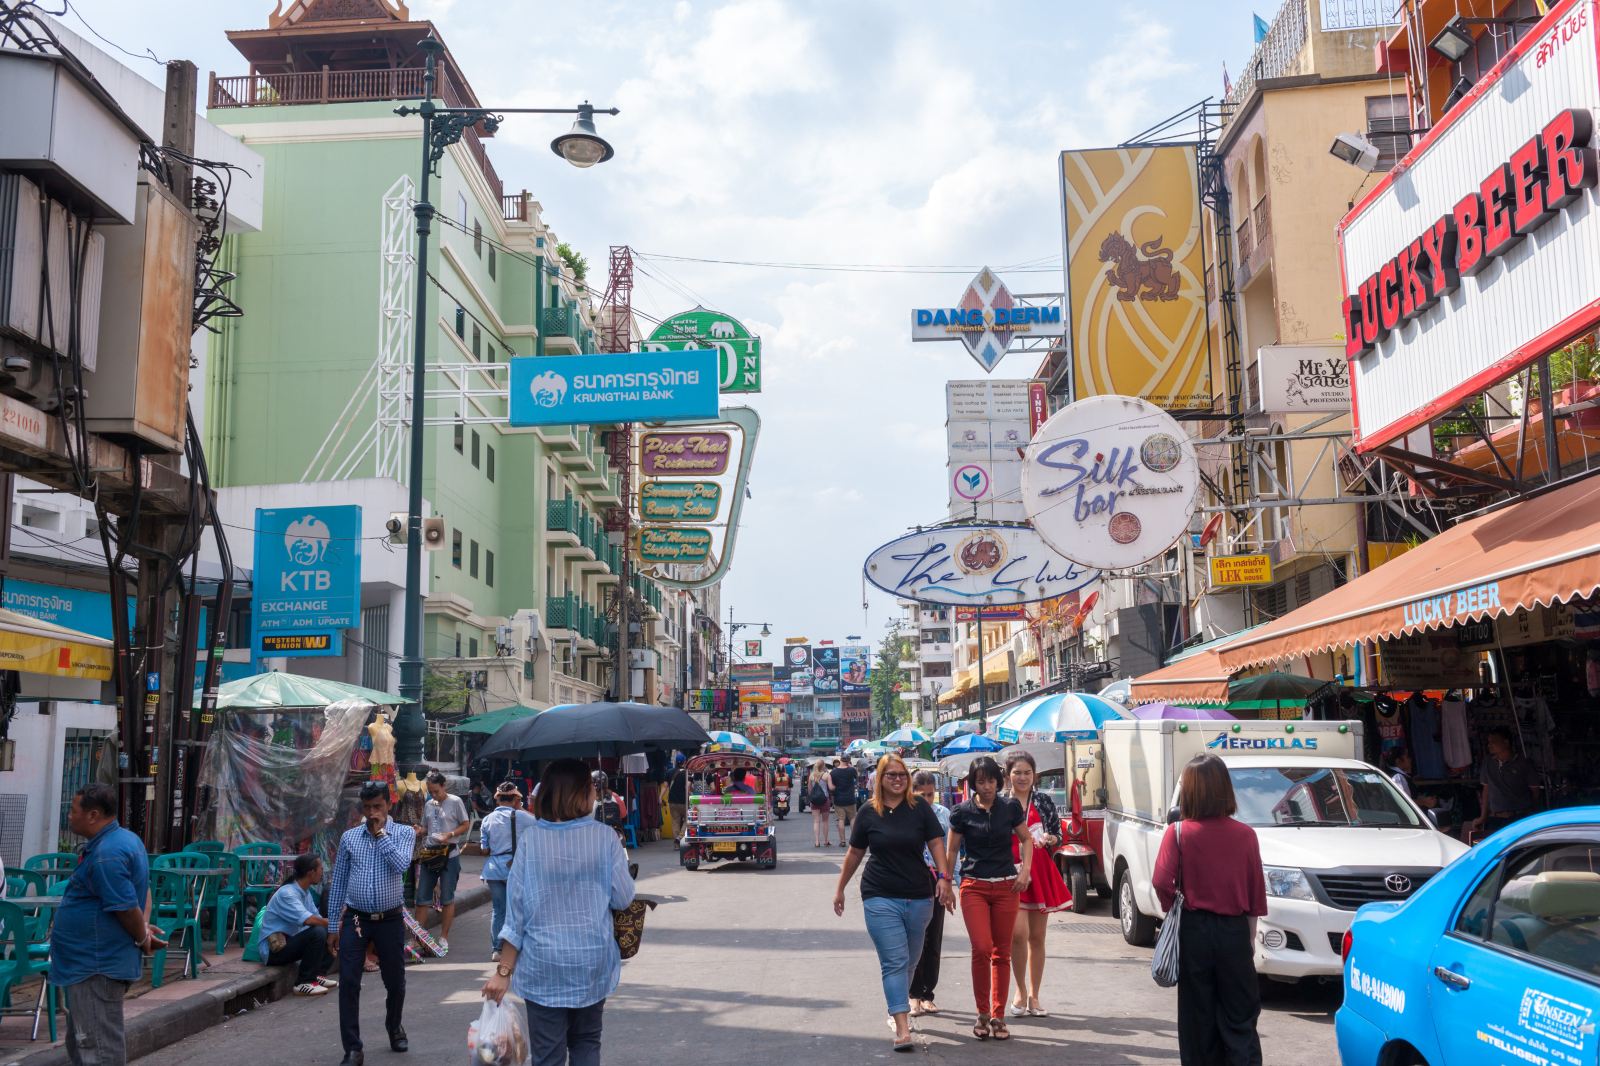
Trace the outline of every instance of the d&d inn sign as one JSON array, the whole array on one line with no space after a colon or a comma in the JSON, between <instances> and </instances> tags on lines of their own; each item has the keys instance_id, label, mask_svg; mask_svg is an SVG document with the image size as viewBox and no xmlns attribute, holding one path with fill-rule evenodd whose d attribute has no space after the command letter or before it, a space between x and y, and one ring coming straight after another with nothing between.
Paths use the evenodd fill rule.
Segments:
<instances>
[{"instance_id":1,"label":"d&d inn sign","mask_svg":"<svg viewBox=\"0 0 1600 1066\"><path fill-rule=\"evenodd\" d=\"M1099 571L1067 560L1048 547L1033 529L1027 526L968 523L941 526L904 535L875 550L864 563L865 580L891 595L926 603L960 606L1031 603L1078 591L1099 579Z\"/></svg>"}]
</instances>

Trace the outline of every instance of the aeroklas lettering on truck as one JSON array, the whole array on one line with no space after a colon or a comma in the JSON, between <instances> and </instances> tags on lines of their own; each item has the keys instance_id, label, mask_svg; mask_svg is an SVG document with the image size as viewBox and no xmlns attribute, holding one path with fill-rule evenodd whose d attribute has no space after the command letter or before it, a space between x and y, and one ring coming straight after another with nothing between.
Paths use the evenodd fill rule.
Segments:
<instances>
[{"instance_id":1,"label":"aeroklas lettering on truck","mask_svg":"<svg viewBox=\"0 0 1600 1066\"><path fill-rule=\"evenodd\" d=\"M1296 750L1316 750L1318 746L1318 738L1313 736L1302 737L1294 736L1255 737L1251 736L1237 736L1224 732L1218 734L1206 743L1207 749L1217 749L1233 751Z\"/></svg>"}]
</instances>

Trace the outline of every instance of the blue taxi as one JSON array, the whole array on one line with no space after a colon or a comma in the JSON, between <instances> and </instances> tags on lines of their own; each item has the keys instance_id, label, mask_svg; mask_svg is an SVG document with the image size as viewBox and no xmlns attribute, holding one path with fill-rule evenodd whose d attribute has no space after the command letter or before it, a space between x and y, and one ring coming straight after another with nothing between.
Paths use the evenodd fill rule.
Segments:
<instances>
[{"instance_id":1,"label":"blue taxi","mask_svg":"<svg viewBox=\"0 0 1600 1066\"><path fill-rule=\"evenodd\" d=\"M1514 1063L1554 1066L1595 1066L1600 1057L1600 806L1555 810L1521 820L1497 832L1444 869L1404 902L1368 904L1359 910L1344 943L1344 999L1335 1021L1341 1061L1348 1066L1441 1066L1445 1064Z\"/></svg>"}]
</instances>

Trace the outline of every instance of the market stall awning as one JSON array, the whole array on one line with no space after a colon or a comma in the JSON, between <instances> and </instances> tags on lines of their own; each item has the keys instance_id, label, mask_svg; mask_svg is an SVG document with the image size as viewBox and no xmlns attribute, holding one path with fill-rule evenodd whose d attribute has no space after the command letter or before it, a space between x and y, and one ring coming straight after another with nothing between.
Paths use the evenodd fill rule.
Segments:
<instances>
[{"instance_id":1,"label":"market stall awning","mask_svg":"<svg viewBox=\"0 0 1600 1066\"><path fill-rule=\"evenodd\" d=\"M7 609L0 608L0 669L62 677L109 681L112 675L113 646L111 641L47 622Z\"/></svg>"},{"instance_id":2,"label":"market stall awning","mask_svg":"<svg viewBox=\"0 0 1600 1066\"><path fill-rule=\"evenodd\" d=\"M491 735L506 723L522 719L540 713L537 709L521 705L510 705L467 717L458 723L453 730L456 734L472 734Z\"/></svg>"},{"instance_id":3,"label":"market stall awning","mask_svg":"<svg viewBox=\"0 0 1600 1066\"><path fill-rule=\"evenodd\" d=\"M1600 588L1600 477L1589 477L1463 523L1353 581L1280 618L1239 636L1217 651L1223 669L1233 671L1264 663L1283 661L1357 643L1433 629L1589 596Z\"/></svg>"},{"instance_id":4,"label":"market stall awning","mask_svg":"<svg viewBox=\"0 0 1600 1066\"><path fill-rule=\"evenodd\" d=\"M1168 664L1160 669L1134 679L1131 684L1132 699L1135 703L1158 702L1193 704L1227 704L1229 672L1221 666L1218 649L1213 648Z\"/></svg>"},{"instance_id":5,"label":"market stall awning","mask_svg":"<svg viewBox=\"0 0 1600 1066\"><path fill-rule=\"evenodd\" d=\"M268 671L222 684L218 689L217 710L271 710L283 708L321 708L337 702L352 700L383 706L397 706L405 703L399 696L346 683L276 671ZM194 694L194 707L200 708L202 693L198 688Z\"/></svg>"}]
</instances>

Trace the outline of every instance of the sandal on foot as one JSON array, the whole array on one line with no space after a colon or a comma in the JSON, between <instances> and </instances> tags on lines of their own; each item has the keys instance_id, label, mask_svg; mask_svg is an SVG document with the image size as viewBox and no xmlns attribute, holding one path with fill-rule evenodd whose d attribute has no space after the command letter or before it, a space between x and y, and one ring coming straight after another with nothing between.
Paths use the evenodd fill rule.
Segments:
<instances>
[{"instance_id":1,"label":"sandal on foot","mask_svg":"<svg viewBox=\"0 0 1600 1066\"><path fill-rule=\"evenodd\" d=\"M997 1041L1005 1041L1010 1039L1009 1029L1003 1019L996 1017L990 1020L989 1025L990 1036Z\"/></svg>"},{"instance_id":2,"label":"sandal on foot","mask_svg":"<svg viewBox=\"0 0 1600 1066\"><path fill-rule=\"evenodd\" d=\"M990 1027L990 1018L980 1015L977 1020L972 1029L972 1033L974 1037L981 1041L990 1039L991 1034Z\"/></svg>"},{"instance_id":3,"label":"sandal on foot","mask_svg":"<svg viewBox=\"0 0 1600 1066\"><path fill-rule=\"evenodd\" d=\"M926 1015L938 1015L942 1012L934 1000L922 1000L923 1006L922 1013Z\"/></svg>"},{"instance_id":4,"label":"sandal on foot","mask_svg":"<svg viewBox=\"0 0 1600 1066\"><path fill-rule=\"evenodd\" d=\"M926 1013L922 1006L922 1001L918 1000L913 1000L908 1011L910 1017L919 1017Z\"/></svg>"}]
</instances>

